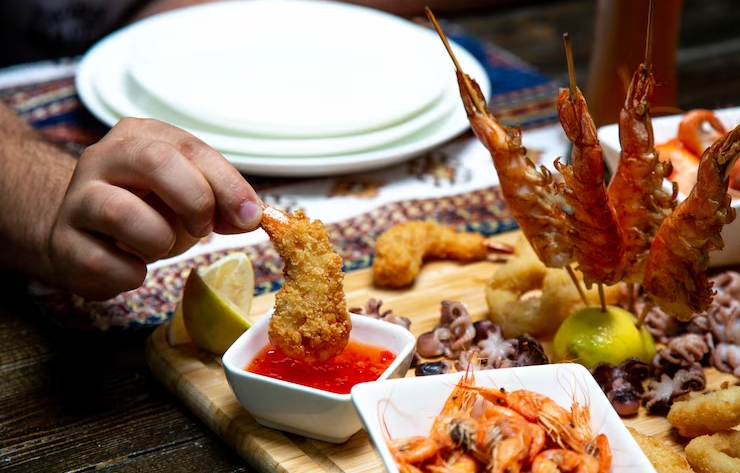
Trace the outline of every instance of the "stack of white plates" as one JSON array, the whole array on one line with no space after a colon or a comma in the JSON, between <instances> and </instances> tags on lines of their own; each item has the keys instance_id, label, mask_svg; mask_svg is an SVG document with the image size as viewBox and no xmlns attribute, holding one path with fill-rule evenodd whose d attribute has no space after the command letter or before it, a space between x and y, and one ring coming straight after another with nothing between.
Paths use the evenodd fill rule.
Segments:
<instances>
[{"instance_id":1,"label":"stack of white plates","mask_svg":"<svg viewBox=\"0 0 740 473\"><path fill-rule=\"evenodd\" d=\"M155 118L183 128L223 153L237 168L246 173L279 176L315 176L360 171L381 167L419 155L463 132L469 126L459 95L452 63L435 31L375 10L340 3L309 0L252 0L215 3L181 9L146 19L122 29L99 42L82 59L76 81L80 99L96 117L111 127L123 117ZM462 68L479 82L486 97L491 89L484 67L462 47L451 44Z\"/></svg>"}]
</instances>

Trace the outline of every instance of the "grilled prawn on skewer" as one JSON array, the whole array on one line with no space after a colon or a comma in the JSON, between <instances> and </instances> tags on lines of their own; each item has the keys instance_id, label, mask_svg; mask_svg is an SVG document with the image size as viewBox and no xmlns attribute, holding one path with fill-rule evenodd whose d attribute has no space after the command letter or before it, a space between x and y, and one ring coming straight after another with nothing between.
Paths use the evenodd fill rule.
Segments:
<instances>
[{"instance_id":1,"label":"grilled prawn on skewer","mask_svg":"<svg viewBox=\"0 0 740 473\"><path fill-rule=\"evenodd\" d=\"M589 114L585 98L575 83L569 41L566 34L565 38L569 69L571 73L571 88L561 88L557 101L557 108L561 124L568 138L573 144L570 165L561 163L559 157L555 162L555 168L563 175L564 183L556 186L570 208L565 213L570 232L574 255L587 287L594 283L613 285L621 280L623 271L624 245L616 211L608 198L604 175L604 162L594 123Z\"/></svg>"},{"instance_id":2,"label":"grilled prawn on skewer","mask_svg":"<svg viewBox=\"0 0 740 473\"><path fill-rule=\"evenodd\" d=\"M674 183L672 193L665 191L662 186L664 178L671 174L671 162L661 162L655 150L652 123L649 111L655 85L655 81L647 61L638 67L632 78L624 105L619 118L619 129L621 149L620 158L617 170L607 190L609 198L617 213L625 245L625 271L623 282L641 284L645 265L652 241L665 217L673 210L676 204L677 187Z\"/></svg>"},{"instance_id":3,"label":"grilled prawn on skewer","mask_svg":"<svg viewBox=\"0 0 740 473\"><path fill-rule=\"evenodd\" d=\"M428 6L426 12L436 29L456 67L456 74L461 96L472 130L484 146L489 150L498 175L503 196L518 225L540 259L546 266L556 268L568 268L573 259L571 246L566 238L565 219L561 209L562 199L554 189L552 176L549 170L543 166L537 167L526 155L526 148L522 146L521 129L502 125L487 107L485 98L476 82L463 72L445 36Z\"/></svg>"},{"instance_id":4,"label":"grilled prawn on skewer","mask_svg":"<svg viewBox=\"0 0 740 473\"><path fill-rule=\"evenodd\" d=\"M727 194L730 173L740 154L740 125L712 144L704 153L700 161L696 183L689 195L662 223L652 244L645 268L643 287L650 301L666 312L685 322L692 314L705 311L711 303L713 296L712 286L705 273L709 265L709 251L723 248L724 244L721 235L721 228L735 219L736 214L731 205L731 196Z\"/></svg>"},{"instance_id":5,"label":"grilled prawn on skewer","mask_svg":"<svg viewBox=\"0 0 740 473\"><path fill-rule=\"evenodd\" d=\"M519 127L515 128L502 125L488 109L481 91L477 83L458 69L457 74L461 95L471 127L478 138L490 152L498 175L502 192L508 206L520 228L529 241L539 258L549 267L561 268L569 265L572 261L572 247L566 240L565 219L560 209L562 201L559 195L555 192L551 172L543 166L537 167L526 155L526 150L521 143L521 131Z\"/></svg>"},{"instance_id":6,"label":"grilled prawn on skewer","mask_svg":"<svg viewBox=\"0 0 740 473\"><path fill-rule=\"evenodd\" d=\"M269 236L284 263L285 282L277 293L274 311L270 320L268 335L271 343L289 357L309 363L324 361L340 354L348 342L351 328L351 323L343 290L342 258L334 252L328 238L328 232L319 220L311 220L300 210L290 214L268 206L263 209L261 225Z\"/></svg>"}]
</instances>

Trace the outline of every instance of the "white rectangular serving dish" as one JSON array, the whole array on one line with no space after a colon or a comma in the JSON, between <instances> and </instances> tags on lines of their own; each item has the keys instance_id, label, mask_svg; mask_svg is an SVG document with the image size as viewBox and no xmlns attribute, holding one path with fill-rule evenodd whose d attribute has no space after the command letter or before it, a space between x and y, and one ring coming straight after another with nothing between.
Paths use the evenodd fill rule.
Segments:
<instances>
[{"instance_id":1,"label":"white rectangular serving dish","mask_svg":"<svg viewBox=\"0 0 740 473\"><path fill-rule=\"evenodd\" d=\"M604 433L608 437L613 455L611 473L656 473L654 468L635 441L593 377L581 364L563 363L505 369L476 371L475 385L511 390L526 389L546 395L569 410L573 400L590 405L592 427L595 434ZM362 383L352 389L352 399L359 413L368 435L378 451L389 473L398 473L398 469L387 446L388 435L395 438L417 435L428 435L434 419L440 412L445 401L463 373L450 374L389 380L381 383Z\"/></svg>"}]
</instances>

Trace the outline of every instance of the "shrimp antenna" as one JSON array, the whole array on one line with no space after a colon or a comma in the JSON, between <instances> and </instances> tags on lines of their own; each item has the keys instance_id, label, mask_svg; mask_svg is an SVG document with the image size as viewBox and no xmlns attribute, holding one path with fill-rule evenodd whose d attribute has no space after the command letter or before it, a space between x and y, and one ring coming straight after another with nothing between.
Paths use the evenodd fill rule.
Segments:
<instances>
[{"instance_id":1,"label":"shrimp antenna","mask_svg":"<svg viewBox=\"0 0 740 473\"><path fill-rule=\"evenodd\" d=\"M570 86L570 97L572 101L576 96L576 91L577 91L575 70L571 44L570 39L568 33L564 33L563 36L564 45L566 53L567 65L569 74Z\"/></svg>"},{"instance_id":2,"label":"shrimp antenna","mask_svg":"<svg viewBox=\"0 0 740 473\"><path fill-rule=\"evenodd\" d=\"M467 75L462 69L445 35L431 10L428 6L424 8L428 17L443 43L454 64L457 71L461 73L466 88L467 88L476 108L480 112L485 112L486 108L486 104L476 100L477 95L474 90Z\"/></svg>"},{"instance_id":3,"label":"shrimp antenna","mask_svg":"<svg viewBox=\"0 0 740 473\"><path fill-rule=\"evenodd\" d=\"M649 70L651 68L652 52L652 39L653 27L652 29L654 14L654 0L650 0L649 5L648 11L647 34L645 56L645 63Z\"/></svg>"}]
</instances>

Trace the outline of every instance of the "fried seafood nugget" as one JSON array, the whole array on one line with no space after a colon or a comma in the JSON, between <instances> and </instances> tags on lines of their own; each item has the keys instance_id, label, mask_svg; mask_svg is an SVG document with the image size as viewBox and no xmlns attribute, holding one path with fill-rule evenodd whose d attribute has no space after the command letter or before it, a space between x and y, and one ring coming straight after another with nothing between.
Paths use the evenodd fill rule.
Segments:
<instances>
[{"instance_id":1,"label":"fried seafood nugget","mask_svg":"<svg viewBox=\"0 0 740 473\"><path fill-rule=\"evenodd\" d=\"M375 255L373 263L373 274L377 286L397 288L411 284L419 273L424 260L433 259L445 259L466 262L484 260L491 249L488 245L484 236L474 232L458 232L452 227L429 221L409 221L392 226L378 236L375 247Z\"/></svg>"},{"instance_id":2,"label":"fried seafood nugget","mask_svg":"<svg viewBox=\"0 0 740 473\"><path fill-rule=\"evenodd\" d=\"M678 433L685 437L692 438L713 433L718 431L731 429L740 423L740 386L733 386L728 388L682 398L673 403L667 416L669 422L678 429ZM734 471L740 472L740 469Z\"/></svg>"},{"instance_id":3,"label":"fried seafood nugget","mask_svg":"<svg viewBox=\"0 0 740 473\"><path fill-rule=\"evenodd\" d=\"M626 427L658 473L693 473L694 471L691 467L686 459L659 439L655 437L644 434L630 427Z\"/></svg>"},{"instance_id":4,"label":"fried seafood nugget","mask_svg":"<svg viewBox=\"0 0 740 473\"><path fill-rule=\"evenodd\" d=\"M263 211L262 227L268 234L284 263L285 282L277 293L274 311L269 324L268 336L271 343L289 357L309 363L324 361L340 354L348 342L351 328L351 321L347 308L343 286L342 258L334 252L326 230L320 220L311 220L299 209L292 215L267 206Z\"/></svg>"},{"instance_id":5,"label":"fried seafood nugget","mask_svg":"<svg viewBox=\"0 0 740 473\"><path fill-rule=\"evenodd\" d=\"M717 432L711 435L705 435L692 439L686 447L685 450L688 461L694 470L699 473L736 473L740 472L740 431L727 430L729 431Z\"/></svg>"},{"instance_id":6,"label":"fried seafood nugget","mask_svg":"<svg viewBox=\"0 0 740 473\"><path fill-rule=\"evenodd\" d=\"M496 270L485 287L486 300L490 313L490 319L501 327L504 335L508 338L514 338L526 334L536 337L547 337L554 334L564 319L583 304L579 294L568 274L563 269L547 268L535 254L526 238L522 237L515 243L514 256ZM619 289L616 285L604 288L607 303L612 304L619 299ZM590 304L599 305L598 289L595 285L591 290L585 291Z\"/></svg>"}]
</instances>

